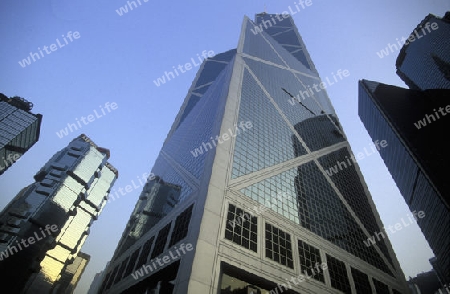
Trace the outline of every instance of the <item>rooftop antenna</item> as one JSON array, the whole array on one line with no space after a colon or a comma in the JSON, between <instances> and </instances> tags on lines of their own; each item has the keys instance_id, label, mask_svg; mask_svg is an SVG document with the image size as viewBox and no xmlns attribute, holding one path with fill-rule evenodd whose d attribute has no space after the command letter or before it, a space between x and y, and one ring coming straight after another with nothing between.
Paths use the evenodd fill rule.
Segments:
<instances>
[{"instance_id":1,"label":"rooftop antenna","mask_svg":"<svg viewBox=\"0 0 450 294\"><path fill-rule=\"evenodd\" d=\"M266 8L266 4L264 2L264 11L265 15L267 12Z\"/></svg>"}]
</instances>

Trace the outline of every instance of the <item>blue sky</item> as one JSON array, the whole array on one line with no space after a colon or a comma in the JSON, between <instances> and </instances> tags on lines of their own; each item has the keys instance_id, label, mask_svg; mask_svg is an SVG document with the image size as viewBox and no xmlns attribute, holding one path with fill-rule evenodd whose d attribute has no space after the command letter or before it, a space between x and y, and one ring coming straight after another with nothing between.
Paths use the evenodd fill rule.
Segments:
<instances>
[{"instance_id":1,"label":"blue sky","mask_svg":"<svg viewBox=\"0 0 450 294\"><path fill-rule=\"evenodd\" d=\"M43 118L40 141L0 178L0 210L26 185L33 181L33 176L50 157L81 133L86 133L94 142L111 150L110 162L119 170L119 178L114 188L124 187L143 174L150 171L166 136L198 69L194 67L159 87L152 82L175 66L189 62L204 50L219 53L236 47L244 14L252 18L266 7L267 13L281 13L290 7L295 11L295 1L288 0L266 1L207 1L201 0L173 2L169 1L147 1L120 17L116 10L128 3L123 0L73 1L61 0L21 1L3 0L0 5L0 35L2 42L0 49L0 91L9 96L18 95L34 103L33 113L43 113ZM442 17L450 7L447 0L349 1L326 1L312 0L312 5L293 15L294 20L322 79L329 77L339 69L347 69L351 75L326 89L355 153L363 151L372 142L357 114L357 81L364 78L404 87L403 83L395 73L395 61L398 51L381 58L376 54L398 38L406 37L429 12ZM141 190L135 189L119 199L107 205L99 219L91 226L91 233L81 251L91 255L91 260L75 293L86 293L96 272L101 271L112 255ZM379 155L374 154L360 161L360 167L385 226L394 225L410 213ZM428 260L432 254L417 225L407 227L389 236L406 277L431 269ZM106 113L60 139L56 133L83 116L101 114L102 107ZM45 46L55 43L57 38L61 44L39 59L24 67L18 63ZM108 112L105 107L106 102L117 104L117 108ZM79 33L78 39L65 37L69 31Z\"/></svg>"}]
</instances>

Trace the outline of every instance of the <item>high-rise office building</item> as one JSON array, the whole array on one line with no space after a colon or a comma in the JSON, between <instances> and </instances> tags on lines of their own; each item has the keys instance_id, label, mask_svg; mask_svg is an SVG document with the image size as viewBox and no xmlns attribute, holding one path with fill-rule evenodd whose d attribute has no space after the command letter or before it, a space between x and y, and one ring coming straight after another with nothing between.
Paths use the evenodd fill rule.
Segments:
<instances>
[{"instance_id":1,"label":"high-rise office building","mask_svg":"<svg viewBox=\"0 0 450 294\"><path fill-rule=\"evenodd\" d=\"M442 292L438 292L442 287L442 286L434 270L420 273L414 278L409 277L408 284L411 290L411 294L423 294L427 293L434 294L446 294L450 293L446 291ZM441 289L444 290L446 289Z\"/></svg>"},{"instance_id":2,"label":"high-rise office building","mask_svg":"<svg viewBox=\"0 0 450 294\"><path fill-rule=\"evenodd\" d=\"M103 271L96 273L92 281L89 289L87 293L88 294L97 294L100 287L105 274L105 270L101 270ZM109 263L110 262L108 262L105 267L106 268L108 267Z\"/></svg>"},{"instance_id":3,"label":"high-rise office building","mask_svg":"<svg viewBox=\"0 0 450 294\"><path fill-rule=\"evenodd\" d=\"M421 211L425 212L425 217L417 219L418 224L438 260L434 263L446 273L445 282L450 283L450 185L447 178L450 159L447 145L443 143L442 136L447 133L450 126L450 120L446 116L450 111L450 90L438 89L421 91L405 89L372 81L362 80L359 84L359 115L366 128L373 140L385 140L389 142L389 146L380 150L380 154L411 211Z\"/></svg>"},{"instance_id":4,"label":"high-rise office building","mask_svg":"<svg viewBox=\"0 0 450 294\"><path fill-rule=\"evenodd\" d=\"M33 104L20 97L17 96L9 98L0 92L0 175L2 174L27 151L39 140L40 132L40 127L42 119L42 114L34 114L30 112L33 106Z\"/></svg>"},{"instance_id":5,"label":"high-rise office building","mask_svg":"<svg viewBox=\"0 0 450 294\"><path fill-rule=\"evenodd\" d=\"M89 255L80 251L71 264L67 265L63 271L57 283L55 283L53 293L56 294L71 294L74 292L75 288L83 273L90 259Z\"/></svg>"},{"instance_id":6,"label":"high-rise office building","mask_svg":"<svg viewBox=\"0 0 450 294\"><path fill-rule=\"evenodd\" d=\"M336 293L407 293L406 282L359 169L355 162L348 142L325 90L326 86L335 82L347 72L340 70L326 84L322 82L290 15L257 14L254 23L245 16L237 48L217 55L203 62L159 154L145 188L141 194L109 266L99 293ZM327 170L338 164L340 171L330 175ZM156 206L166 208L162 215L155 216Z\"/></svg>"},{"instance_id":7,"label":"high-rise office building","mask_svg":"<svg viewBox=\"0 0 450 294\"><path fill-rule=\"evenodd\" d=\"M420 90L433 89L450 89L450 10L443 18L430 14L415 28L406 41L399 54L396 63L397 73L410 89Z\"/></svg>"},{"instance_id":8,"label":"high-rise office building","mask_svg":"<svg viewBox=\"0 0 450 294\"><path fill-rule=\"evenodd\" d=\"M442 142L442 134L446 133L449 123L445 117L450 112L450 107L447 103L450 91L450 11L441 18L430 14L412 31L400 52L396 62L397 73L408 86L410 90L365 80L359 82L359 114L372 139L384 138L390 141L390 148L379 151L411 211L424 211L428 218L418 219L418 223L436 257L433 263L436 272L446 272L441 277L442 283L450 283L450 197L450 186L446 178L447 170L450 160L446 147Z\"/></svg>"},{"instance_id":9,"label":"high-rise office building","mask_svg":"<svg viewBox=\"0 0 450 294\"><path fill-rule=\"evenodd\" d=\"M0 215L0 276L1 284L12 293L52 293L57 290L60 279L65 278L70 272L74 272L74 278L78 281L82 264L87 262L86 255L80 254L80 250L88 235L90 226L98 217L107 201L108 193L118 176L118 172L108 161L110 154L109 150L98 146L83 134L70 142L68 146L56 153L40 170L34 177L35 182L21 190L18 194L3 210Z\"/></svg>"},{"instance_id":10,"label":"high-rise office building","mask_svg":"<svg viewBox=\"0 0 450 294\"><path fill-rule=\"evenodd\" d=\"M450 291L450 283L446 282L445 283L447 275L444 270L438 262L436 257L433 257L429 259L430 264L432 265L433 269L437 276L441 284L444 285L449 288L449 293Z\"/></svg>"},{"instance_id":11,"label":"high-rise office building","mask_svg":"<svg viewBox=\"0 0 450 294\"><path fill-rule=\"evenodd\" d=\"M180 186L164 182L161 178L157 177L153 179L147 179L148 181L145 185L133 212L132 213L132 217L126 227L124 236L118 246L116 255L120 254L132 245L144 235L149 230L173 209L177 203L180 195L181 188Z\"/></svg>"}]
</instances>

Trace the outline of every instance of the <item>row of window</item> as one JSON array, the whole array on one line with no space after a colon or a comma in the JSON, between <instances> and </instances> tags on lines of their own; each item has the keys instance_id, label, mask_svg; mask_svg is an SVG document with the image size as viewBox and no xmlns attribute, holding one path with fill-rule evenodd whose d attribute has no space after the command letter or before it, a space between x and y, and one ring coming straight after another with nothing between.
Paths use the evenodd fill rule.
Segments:
<instances>
[{"instance_id":1,"label":"row of window","mask_svg":"<svg viewBox=\"0 0 450 294\"><path fill-rule=\"evenodd\" d=\"M340 199L337 193L327 180L315 162L311 161L270 177L239 190L241 193L258 202L262 206L266 207L309 230L313 233L325 239L394 277L394 275L375 248L365 246L363 241L368 238ZM353 176L357 176L356 171L349 174L361 188L356 190L350 187L352 182L343 181L337 184L345 198L349 199L353 208L359 215L372 212L363 188ZM379 242L380 248L385 248L384 253L389 254L383 242ZM368 220L376 219L372 216L362 221L368 224ZM343 174L354 167L349 167L344 171L339 172ZM352 201L358 197L362 199L358 201ZM375 228L372 232L380 231ZM336 179L341 179L337 174ZM332 180L336 180L334 174ZM369 225L368 229L374 227ZM360 207L362 212L359 212Z\"/></svg>"},{"instance_id":2,"label":"row of window","mask_svg":"<svg viewBox=\"0 0 450 294\"><path fill-rule=\"evenodd\" d=\"M351 287L345 263L327 254L326 253L328 270L330 275L331 285L332 287L341 291L347 293L351 294ZM374 293L371 287L368 275L355 268L351 267L351 275L353 279L356 291L357 294L370 294ZM376 294L390 294L389 287L382 282L374 278L372 279ZM393 294L401 294L401 292L393 288Z\"/></svg>"},{"instance_id":3,"label":"row of window","mask_svg":"<svg viewBox=\"0 0 450 294\"><path fill-rule=\"evenodd\" d=\"M227 224L225 230L225 238L243 247L252 251L257 252L257 217L252 215L248 212L232 204L229 204L227 219ZM290 234L266 222L265 225L265 257L289 268L294 269L294 264L292 249L292 243ZM324 270L318 266L323 264L319 249L301 240L298 240L298 248L300 267L304 274L309 276L320 282L325 283ZM332 287L345 293L351 293L351 286L345 263L326 253L326 261ZM355 284L355 288L358 294L373 294L368 275L354 268L351 268L351 274ZM376 294L389 294L389 287L385 284L375 279L372 280L376 290ZM393 289L393 294L399 294L399 291Z\"/></svg>"},{"instance_id":4,"label":"row of window","mask_svg":"<svg viewBox=\"0 0 450 294\"><path fill-rule=\"evenodd\" d=\"M144 243L144 245L137 249L129 256L125 259L106 275L100 293L102 293L113 285L117 283L124 278L130 275L133 271L138 269L147 263L150 255L150 260L158 256L163 253L167 243L169 248L183 239L187 236L190 220L192 215L193 205L192 205L186 209L176 218L169 243L167 242L172 224L172 221L159 230L157 237L153 236Z\"/></svg>"}]
</instances>

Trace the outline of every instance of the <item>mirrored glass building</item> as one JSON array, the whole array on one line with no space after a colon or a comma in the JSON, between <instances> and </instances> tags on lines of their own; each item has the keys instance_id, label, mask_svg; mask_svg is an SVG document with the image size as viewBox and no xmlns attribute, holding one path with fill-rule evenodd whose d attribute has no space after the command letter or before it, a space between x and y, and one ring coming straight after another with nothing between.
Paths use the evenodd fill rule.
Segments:
<instances>
[{"instance_id":1,"label":"mirrored glass building","mask_svg":"<svg viewBox=\"0 0 450 294\"><path fill-rule=\"evenodd\" d=\"M409 36L405 44L402 48L397 58L396 63L397 73L410 89L418 90L435 89L450 89L450 37L450 11L447 11L443 17L439 17L432 14L427 15L417 26Z\"/></svg>"},{"instance_id":2,"label":"mirrored glass building","mask_svg":"<svg viewBox=\"0 0 450 294\"><path fill-rule=\"evenodd\" d=\"M57 283L56 287L54 287L53 293L58 294L64 294L73 293L77 284L81 277L87 265L90 260L90 256L80 251L73 261L73 262L66 266L64 270L61 274L61 276Z\"/></svg>"},{"instance_id":3,"label":"mirrored glass building","mask_svg":"<svg viewBox=\"0 0 450 294\"><path fill-rule=\"evenodd\" d=\"M442 136L447 133L450 126L450 121L444 108L449 105L450 89L431 89L423 91L407 89L372 81L362 80L359 84L359 101L358 110L360 118L373 140L387 140L389 146L380 150L380 155L384 161L406 203L412 212L424 212L425 217L417 218L417 222L430 247L437 258L433 266L439 274L443 284L450 284L450 185L448 181L448 167L450 163L450 158L447 145L442 141Z\"/></svg>"},{"instance_id":4,"label":"mirrored glass building","mask_svg":"<svg viewBox=\"0 0 450 294\"><path fill-rule=\"evenodd\" d=\"M9 98L0 92L0 175L2 174L13 164L39 140L40 133L40 129L42 118L42 114L33 114L31 111L33 104L20 97L17 96Z\"/></svg>"},{"instance_id":5,"label":"mirrored glass building","mask_svg":"<svg viewBox=\"0 0 450 294\"><path fill-rule=\"evenodd\" d=\"M74 288L88 261L88 256L79 252L89 233L89 228L98 217L106 203L109 192L118 176L118 171L108 162L110 151L97 145L85 135L81 135L70 142L68 146L55 154L34 176L35 182L21 190L16 196L3 210L0 215L0 277L2 286L11 293L61 293L70 287Z\"/></svg>"},{"instance_id":6,"label":"mirrored glass building","mask_svg":"<svg viewBox=\"0 0 450 294\"><path fill-rule=\"evenodd\" d=\"M153 176L143 190L106 272L99 293L365 293L408 293L406 281L381 222L345 135L326 92L325 88L290 15L257 14L254 22L245 16L237 48L214 56L203 62L172 126L152 170ZM375 233L378 237L375 243L368 243ZM337 166L335 174L328 171Z\"/></svg>"},{"instance_id":7,"label":"mirrored glass building","mask_svg":"<svg viewBox=\"0 0 450 294\"><path fill-rule=\"evenodd\" d=\"M384 148L379 152L411 212L424 212L425 217L416 219L418 224L435 256L430 261L443 285L450 285L450 185L448 181L448 167L450 163L448 148L442 139L448 131L450 123L446 116L450 111L449 99L450 95L450 10L441 18L429 13L412 32L398 55L396 62L397 73L410 89L406 89L373 81L363 80L359 81L359 92L358 111L360 118L373 140L386 139L389 143L389 148Z\"/></svg>"}]
</instances>

